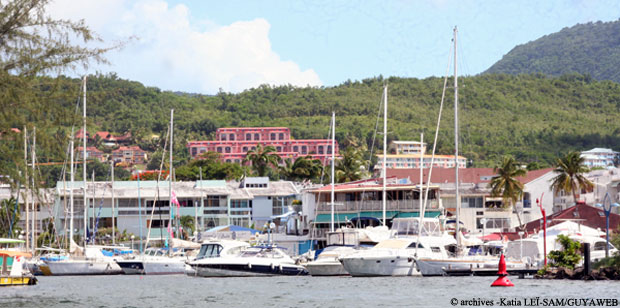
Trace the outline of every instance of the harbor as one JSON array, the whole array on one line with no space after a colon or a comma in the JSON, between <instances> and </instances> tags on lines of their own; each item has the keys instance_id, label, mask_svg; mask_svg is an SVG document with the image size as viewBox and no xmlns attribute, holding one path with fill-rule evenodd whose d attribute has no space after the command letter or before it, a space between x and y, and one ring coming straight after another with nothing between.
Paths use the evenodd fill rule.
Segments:
<instances>
[{"instance_id":1,"label":"harbor","mask_svg":"<svg viewBox=\"0 0 620 308\"><path fill-rule=\"evenodd\" d=\"M516 287L499 289L489 287L494 277L455 277L447 279L442 277L420 278L379 278L323 277L264 277L200 279L181 276L121 276L100 276L80 277L42 277L40 284L36 286L1 290L0 305L11 307L78 307L87 302L89 306L106 307L156 307L168 302L180 307L203 306L223 306L334 307L367 305L397 307L451 307L450 299L454 298L472 303L464 306L477 306L474 301L493 301L497 307L501 299L505 301L522 301L520 306L524 306L524 301L532 299L565 299L584 298L583 294L595 299L616 298L610 291L616 288L617 281L594 281L590 282L523 279L513 279Z\"/></svg>"}]
</instances>

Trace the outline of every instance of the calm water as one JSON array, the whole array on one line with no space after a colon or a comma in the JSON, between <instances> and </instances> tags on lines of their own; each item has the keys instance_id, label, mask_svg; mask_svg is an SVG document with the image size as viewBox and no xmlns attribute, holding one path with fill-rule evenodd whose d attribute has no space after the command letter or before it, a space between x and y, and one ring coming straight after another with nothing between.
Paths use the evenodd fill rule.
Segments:
<instances>
[{"instance_id":1,"label":"calm water","mask_svg":"<svg viewBox=\"0 0 620 308\"><path fill-rule=\"evenodd\" d=\"M567 298L620 298L620 282L600 281L558 281L510 278L517 285L512 288L490 288L495 277L457 277L415 278L409 277L377 278L327 277L309 277L210 278L194 278L181 275L167 276L118 276L63 277L40 277L38 286L0 288L0 307L220 307L441 307L452 307L450 299L467 300L478 299L493 300L497 304L501 298L524 301L524 297Z\"/></svg>"}]
</instances>

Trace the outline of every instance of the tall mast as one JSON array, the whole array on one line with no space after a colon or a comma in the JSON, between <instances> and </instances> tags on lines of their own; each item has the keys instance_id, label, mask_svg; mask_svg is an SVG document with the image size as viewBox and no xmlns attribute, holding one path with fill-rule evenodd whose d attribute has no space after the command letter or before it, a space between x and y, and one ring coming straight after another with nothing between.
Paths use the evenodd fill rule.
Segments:
<instances>
[{"instance_id":1,"label":"tall mast","mask_svg":"<svg viewBox=\"0 0 620 308\"><path fill-rule=\"evenodd\" d=\"M114 187L114 159L112 159L110 163L111 169L111 199L112 219L112 244L115 245L115 208ZM139 195L139 186L138 188L138 197Z\"/></svg>"},{"instance_id":2,"label":"tall mast","mask_svg":"<svg viewBox=\"0 0 620 308\"><path fill-rule=\"evenodd\" d=\"M36 150L36 125L33 129L33 142L31 150L32 170L31 185L32 189L31 189L32 221L32 240L31 244L33 255L36 247L36 230L37 232L36 223L36 218L35 195L35 172Z\"/></svg>"},{"instance_id":3,"label":"tall mast","mask_svg":"<svg viewBox=\"0 0 620 308\"><path fill-rule=\"evenodd\" d=\"M458 164L459 146L458 102L458 89L457 60L457 28L455 25L454 32L454 91L455 101L454 106L455 140L455 186L456 208L456 232L457 248L461 246L459 233L460 231L460 219L459 221L461 203L459 189L459 168Z\"/></svg>"},{"instance_id":4,"label":"tall mast","mask_svg":"<svg viewBox=\"0 0 620 308\"><path fill-rule=\"evenodd\" d=\"M74 136L72 131L71 139L70 144L70 184L71 182L70 189L70 221L69 244L69 250L71 253L71 244L73 240L74 224L74 195L73 191L74 187Z\"/></svg>"},{"instance_id":5,"label":"tall mast","mask_svg":"<svg viewBox=\"0 0 620 308\"><path fill-rule=\"evenodd\" d=\"M332 233L334 230L334 222L335 202L335 175L335 111L332 114L332 135L331 146L332 150L331 174L331 211L331 227L330 229Z\"/></svg>"},{"instance_id":6,"label":"tall mast","mask_svg":"<svg viewBox=\"0 0 620 308\"><path fill-rule=\"evenodd\" d=\"M26 190L25 195L24 202L26 213L25 225L26 229L26 250L28 251L30 248L30 221L29 198L29 193L28 188L30 185L28 173L28 151L27 132L27 128L28 127L24 126L24 147L25 181Z\"/></svg>"},{"instance_id":7,"label":"tall mast","mask_svg":"<svg viewBox=\"0 0 620 308\"><path fill-rule=\"evenodd\" d=\"M382 210L383 226L386 226L386 188L387 166L386 162L387 148L387 113L388 107L387 109L388 100L387 96L388 92L387 84L384 88L384 120L383 157L383 177L382 175L383 180L383 184L382 191L383 191L382 198Z\"/></svg>"},{"instance_id":8,"label":"tall mast","mask_svg":"<svg viewBox=\"0 0 620 308\"><path fill-rule=\"evenodd\" d=\"M83 179L84 187L83 185L84 217L84 248L86 245L87 237L88 215L88 200L86 196L87 194L86 166L87 168L86 155L87 140L86 133L87 135L86 128L86 83L88 77L84 76L83 81L83 145Z\"/></svg>"},{"instance_id":9,"label":"tall mast","mask_svg":"<svg viewBox=\"0 0 620 308\"><path fill-rule=\"evenodd\" d=\"M174 217L174 208L172 202L172 180L173 158L173 153L172 155L173 149L173 117L174 109L171 109L170 124L170 141L169 162L169 200L170 214L171 220L168 224L172 224L172 217ZM178 238L178 234L177 232L177 236Z\"/></svg>"},{"instance_id":10,"label":"tall mast","mask_svg":"<svg viewBox=\"0 0 620 308\"><path fill-rule=\"evenodd\" d=\"M91 212L93 220L92 225L91 231L92 233L92 237L90 242L95 245L95 239L96 217L95 210L96 200L95 173L93 169L91 179L92 179L91 184L92 182L92 212Z\"/></svg>"}]
</instances>

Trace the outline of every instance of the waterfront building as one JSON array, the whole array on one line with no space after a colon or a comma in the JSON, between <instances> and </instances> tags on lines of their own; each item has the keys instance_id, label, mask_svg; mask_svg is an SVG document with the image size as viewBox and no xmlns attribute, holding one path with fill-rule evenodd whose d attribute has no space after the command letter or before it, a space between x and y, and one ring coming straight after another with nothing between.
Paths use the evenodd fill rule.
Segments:
<instances>
[{"instance_id":1,"label":"waterfront building","mask_svg":"<svg viewBox=\"0 0 620 308\"><path fill-rule=\"evenodd\" d=\"M602 148L593 148L593 149L586 151L581 152L581 157L584 158L584 165L590 168L603 168L612 167L618 165L620 158L620 152L613 151L612 149Z\"/></svg>"},{"instance_id":2,"label":"waterfront building","mask_svg":"<svg viewBox=\"0 0 620 308\"><path fill-rule=\"evenodd\" d=\"M386 154L386 164L388 169L426 168L430 168L432 157L432 155L425 154L426 152L426 144L418 141L392 141L389 148L392 154ZM440 155L436 154L433 163L433 168L453 168L455 165L455 159L454 155ZM466 158L462 156L459 156L458 161L459 168L466 168L467 164ZM375 166L375 170L378 172L383 169L383 160L381 157Z\"/></svg>"},{"instance_id":3,"label":"waterfront building","mask_svg":"<svg viewBox=\"0 0 620 308\"><path fill-rule=\"evenodd\" d=\"M334 220L335 228L349 224L360 227L371 225L375 226L382 224L383 210L383 184L381 179L371 179L334 185L335 196L334 205ZM392 177L387 179L386 186L386 223L389 227L393 218L404 217L419 217L420 207L420 189L418 185L409 181L400 181ZM313 239L324 240L331 223L331 184L308 191L313 195L316 206L315 211L316 215L313 222ZM425 217L436 217L440 215L443 208L439 194L439 187L431 186Z\"/></svg>"},{"instance_id":4,"label":"waterfront building","mask_svg":"<svg viewBox=\"0 0 620 308\"><path fill-rule=\"evenodd\" d=\"M33 192L27 191L25 187L22 187L18 189L12 188L7 184L0 184L0 202L12 199L17 201L17 210L19 210L20 215L16 227L23 231L21 235L25 237L26 225L26 206L29 206L29 212L30 225L29 229L33 230L35 240L41 232L41 229L44 224L43 222L50 218L54 202L54 189L38 189ZM15 208L13 208L9 214L9 219L13 219L14 212ZM34 220L34 228L32 222L33 218Z\"/></svg>"},{"instance_id":5,"label":"waterfront building","mask_svg":"<svg viewBox=\"0 0 620 308\"><path fill-rule=\"evenodd\" d=\"M544 193L542 202L543 206L548 213L552 212L554 196L549 186L549 181L554 175L552 168L530 171L526 176L518 178L524 185L524 197L511 207L505 207L501 197L492 197L489 183L496 174L492 168L466 168L459 171L461 204L460 216L459 218L469 232L480 233L504 232L513 229L521 224L540 218L542 215L536 204L536 199ZM455 176L454 168L433 168L431 181L431 185L437 186L440 192L440 198L443 206L450 215L456 214ZM416 184L420 183L420 169L387 169L387 175L392 177L408 179L411 183ZM429 169L423 169L423 176L425 182L428 177Z\"/></svg>"},{"instance_id":6,"label":"waterfront building","mask_svg":"<svg viewBox=\"0 0 620 308\"><path fill-rule=\"evenodd\" d=\"M74 197L74 224L79 234L83 234L84 224L84 202L88 205L88 222L91 227L97 224L99 228L112 227L112 188L114 192L114 210L115 224L119 230L125 230L138 236L142 225L142 236L146 237L149 222L152 228L150 236L155 239L165 236L170 217L169 190L169 181L115 181L113 189L110 182L88 182L86 186L86 198L84 198L84 182L77 182L71 187L70 183L66 183L68 189L64 190L64 183L58 182L56 189L56 195L53 215L56 219L57 228L62 229L68 221L69 189L73 189ZM232 224L247 227L260 228L275 216L287 211L293 200L297 198L299 191L292 182L282 181L270 181L266 178L246 178L243 182L216 180L189 182L172 182L172 190L179 201L178 216L189 216L198 220L198 230L203 231L213 227ZM172 210L178 211L173 204Z\"/></svg>"},{"instance_id":7,"label":"waterfront building","mask_svg":"<svg viewBox=\"0 0 620 308\"><path fill-rule=\"evenodd\" d=\"M305 156L310 155L312 158L321 160L324 164L330 160L332 152L331 145L331 139L307 139L301 140L291 139L289 128L283 127L246 127L242 128L220 128L216 130L216 140L212 141L188 141L187 147L193 160L196 159L202 154L206 152L215 152L220 153L222 161L228 162L241 163L245 157L247 152L256 148L258 144L265 146L273 146L276 150L276 154L283 158L295 159L300 156ZM334 152L337 156L339 152L338 143L336 142Z\"/></svg>"}]
</instances>

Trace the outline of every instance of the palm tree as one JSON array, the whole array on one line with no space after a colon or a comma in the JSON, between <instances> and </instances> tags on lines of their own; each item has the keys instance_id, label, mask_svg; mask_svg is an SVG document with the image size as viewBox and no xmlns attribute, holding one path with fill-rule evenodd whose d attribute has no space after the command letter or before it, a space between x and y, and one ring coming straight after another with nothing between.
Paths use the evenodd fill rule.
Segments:
<instances>
[{"instance_id":1,"label":"palm tree","mask_svg":"<svg viewBox=\"0 0 620 308\"><path fill-rule=\"evenodd\" d=\"M181 226L183 230L183 234L186 239L193 234L195 227L195 218L191 216L187 215L185 215L180 217L180 226Z\"/></svg>"},{"instance_id":2,"label":"palm tree","mask_svg":"<svg viewBox=\"0 0 620 308\"><path fill-rule=\"evenodd\" d=\"M244 164L250 162L253 169L257 176L263 176L267 175L268 168L272 166L276 168L281 159L280 156L275 153L276 149L272 146L268 146L264 147L260 144L258 144L257 147L248 151L243 161Z\"/></svg>"},{"instance_id":3,"label":"palm tree","mask_svg":"<svg viewBox=\"0 0 620 308\"><path fill-rule=\"evenodd\" d=\"M293 162L290 160L285 160L285 165L280 168L281 175L288 180L297 181L318 179L320 176L323 169L322 165L320 160L314 159L310 155L306 156L300 156Z\"/></svg>"},{"instance_id":4,"label":"palm tree","mask_svg":"<svg viewBox=\"0 0 620 308\"><path fill-rule=\"evenodd\" d=\"M357 149L353 147L348 147L345 151L341 152L341 159L336 163L335 170L335 178L336 182L341 183L354 181L359 180L366 175L365 168L367 162L363 157L363 151Z\"/></svg>"},{"instance_id":5,"label":"palm tree","mask_svg":"<svg viewBox=\"0 0 620 308\"><path fill-rule=\"evenodd\" d=\"M556 195L561 191L572 193L576 204L577 199L577 192L582 189L589 190L593 189L594 184L582 175L590 170L584 165L584 158L580 156L580 152L569 152L566 156L557 159L554 172L558 175L551 179L551 187Z\"/></svg>"},{"instance_id":6,"label":"palm tree","mask_svg":"<svg viewBox=\"0 0 620 308\"><path fill-rule=\"evenodd\" d=\"M526 175L527 171L518 164L512 156L504 156L501 163L494 167L494 171L497 175L493 177L489 183L489 187L491 187L491 196L496 197L502 197L504 205L510 207L519 200L520 200L523 194L523 184L516 178L518 177ZM518 211L517 210L517 217L519 221L519 225L523 225Z\"/></svg>"}]
</instances>

